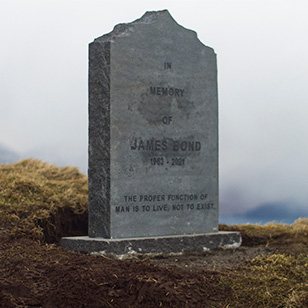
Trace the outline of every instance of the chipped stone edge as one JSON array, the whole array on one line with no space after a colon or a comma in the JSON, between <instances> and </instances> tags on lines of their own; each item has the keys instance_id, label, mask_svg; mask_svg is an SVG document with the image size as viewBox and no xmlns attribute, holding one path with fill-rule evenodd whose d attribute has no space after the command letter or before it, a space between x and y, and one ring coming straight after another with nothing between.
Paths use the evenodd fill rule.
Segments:
<instances>
[{"instance_id":1,"label":"chipped stone edge","mask_svg":"<svg viewBox=\"0 0 308 308\"><path fill-rule=\"evenodd\" d=\"M182 255L183 253L192 252L206 252L215 249L236 249L240 247L242 240L239 232L235 232L221 231L222 232L191 235L165 236L146 238L122 239L90 238L86 236L80 237L64 237L61 241L61 246L67 249L84 253L108 255L114 258L121 259L132 258L142 256Z\"/></svg>"},{"instance_id":2,"label":"chipped stone edge","mask_svg":"<svg viewBox=\"0 0 308 308\"><path fill-rule=\"evenodd\" d=\"M188 29L177 23L168 10L164 9L159 11L148 11L140 18L133 21L129 23L122 23L115 25L112 31L108 33L94 39L94 43L98 43L113 42L115 37L121 37L128 36L134 31L133 26L140 24L151 24L156 22L162 15L166 15L177 25L184 30L191 32L195 37L203 46L213 50L212 48L203 44L199 39L196 31Z\"/></svg>"}]
</instances>

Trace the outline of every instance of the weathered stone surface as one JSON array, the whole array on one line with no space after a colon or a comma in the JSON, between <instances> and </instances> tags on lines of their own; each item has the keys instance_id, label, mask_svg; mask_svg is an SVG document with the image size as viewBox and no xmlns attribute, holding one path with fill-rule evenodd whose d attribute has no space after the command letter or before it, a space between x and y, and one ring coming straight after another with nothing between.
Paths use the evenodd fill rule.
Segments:
<instances>
[{"instance_id":1,"label":"weathered stone surface","mask_svg":"<svg viewBox=\"0 0 308 308\"><path fill-rule=\"evenodd\" d=\"M132 23L117 25L111 33L98 38L90 44L89 58L89 236L115 239L210 233L218 231L218 113L216 56L212 48L206 47L199 41L195 32L186 29L176 23L168 11L146 12L142 18Z\"/></svg>"},{"instance_id":2,"label":"weathered stone surface","mask_svg":"<svg viewBox=\"0 0 308 308\"><path fill-rule=\"evenodd\" d=\"M142 18L132 23L117 25L112 32L97 39L90 44L89 51L89 237L68 237L62 239L61 245L69 249L82 252L100 252L120 255L132 252L141 253L179 253L193 251L202 251L219 247L236 248L241 244L241 235L237 232L218 232L218 112L216 56L212 49L203 45L198 39L195 32L186 29L176 23L167 11L146 12Z\"/></svg>"},{"instance_id":3,"label":"weathered stone surface","mask_svg":"<svg viewBox=\"0 0 308 308\"><path fill-rule=\"evenodd\" d=\"M218 232L198 235L168 236L164 237L114 239L93 238L87 237L72 237L62 238L60 245L68 249L84 253L96 252L105 254L112 253L116 255L121 255L129 253L150 254L166 254L170 253L201 252L217 248L227 248L234 249L239 247L241 243L241 235L237 232Z\"/></svg>"}]
</instances>

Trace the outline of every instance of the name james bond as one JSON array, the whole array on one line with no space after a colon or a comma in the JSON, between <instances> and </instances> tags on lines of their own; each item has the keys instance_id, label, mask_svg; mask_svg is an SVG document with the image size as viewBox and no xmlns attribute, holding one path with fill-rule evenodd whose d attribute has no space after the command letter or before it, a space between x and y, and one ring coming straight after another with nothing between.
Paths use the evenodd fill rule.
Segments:
<instances>
[{"instance_id":1,"label":"name james bond","mask_svg":"<svg viewBox=\"0 0 308 308\"><path fill-rule=\"evenodd\" d=\"M170 138L158 139L153 138L149 139L146 139L136 138L132 141L130 146L131 150L156 151L187 151L196 152L201 150L201 142L199 141L174 140Z\"/></svg>"}]
</instances>

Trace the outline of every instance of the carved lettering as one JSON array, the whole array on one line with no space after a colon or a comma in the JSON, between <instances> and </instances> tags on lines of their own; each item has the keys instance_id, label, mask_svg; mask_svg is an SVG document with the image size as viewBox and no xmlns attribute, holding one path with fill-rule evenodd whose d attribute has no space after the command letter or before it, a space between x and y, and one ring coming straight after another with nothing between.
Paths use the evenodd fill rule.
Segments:
<instances>
[{"instance_id":1,"label":"carved lettering","mask_svg":"<svg viewBox=\"0 0 308 308\"><path fill-rule=\"evenodd\" d=\"M199 141L184 141L168 139L160 139L162 140L151 138L153 139L138 139L136 138L132 141L130 146L131 150L146 151L167 151L169 150L177 152L181 151L184 152L196 152L201 150L201 142Z\"/></svg>"},{"instance_id":2,"label":"carved lettering","mask_svg":"<svg viewBox=\"0 0 308 308\"><path fill-rule=\"evenodd\" d=\"M150 87L150 93L151 95L166 96L183 97L185 89L165 87Z\"/></svg>"},{"instance_id":3,"label":"carved lettering","mask_svg":"<svg viewBox=\"0 0 308 308\"><path fill-rule=\"evenodd\" d=\"M164 69L171 69L172 63L170 62L164 62Z\"/></svg>"},{"instance_id":4,"label":"carved lettering","mask_svg":"<svg viewBox=\"0 0 308 308\"><path fill-rule=\"evenodd\" d=\"M123 200L127 204L115 206L115 210L116 214L127 213L152 212L166 212L173 211L171 212L188 211L206 211L215 209L215 203L208 199L208 193L195 194L197 193L185 192L187 193L163 194L134 194L128 193L123 196Z\"/></svg>"}]
</instances>

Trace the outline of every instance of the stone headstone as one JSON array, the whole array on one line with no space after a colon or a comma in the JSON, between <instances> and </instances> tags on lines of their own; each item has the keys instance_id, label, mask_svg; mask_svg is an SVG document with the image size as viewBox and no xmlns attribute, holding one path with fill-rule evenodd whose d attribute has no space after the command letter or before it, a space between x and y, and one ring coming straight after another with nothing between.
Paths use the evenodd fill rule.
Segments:
<instances>
[{"instance_id":1,"label":"stone headstone","mask_svg":"<svg viewBox=\"0 0 308 308\"><path fill-rule=\"evenodd\" d=\"M75 239L81 246L77 250L99 250L89 246L89 240L94 245L101 245L99 249L104 250L106 242L109 249L112 242L116 246L128 239L136 244L137 252L154 251L150 238L154 238L161 248L166 241L173 246L181 246L180 250L184 251L183 240L194 251L194 242L200 242L198 247L208 248L209 244L203 242L212 235L221 245L236 245L241 241L238 233L218 233L218 112L216 55L213 49L204 45L199 41L195 32L184 28L176 23L167 10L156 12L147 12L142 18L131 23L117 25L112 32L96 39L89 45L89 239ZM61 242L69 248L76 250L67 244L71 240L65 239ZM179 251L178 247L174 247L173 251Z\"/></svg>"}]
</instances>

